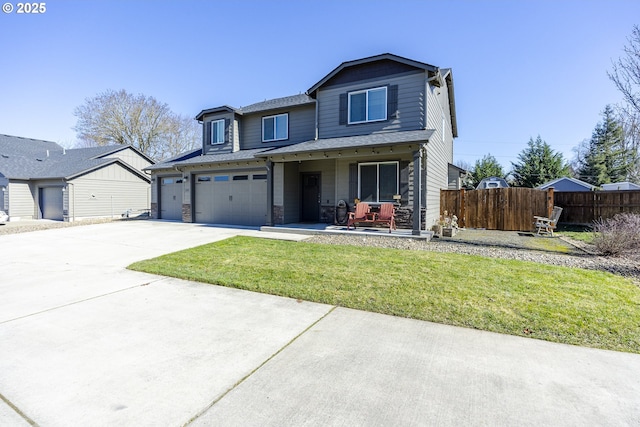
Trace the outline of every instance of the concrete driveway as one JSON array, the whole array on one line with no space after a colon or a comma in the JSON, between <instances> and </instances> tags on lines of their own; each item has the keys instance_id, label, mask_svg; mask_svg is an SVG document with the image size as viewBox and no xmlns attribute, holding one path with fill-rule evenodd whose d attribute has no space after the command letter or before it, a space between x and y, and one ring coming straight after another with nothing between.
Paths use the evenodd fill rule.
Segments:
<instances>
[{"instance_id":1,"label":"concrete driveway","mask_svg":"<svg viewBox=\"0 0 640 427\"><path fill-rule=\"evenodd\" d=\"M40 425L45 426L90 425L94 426L267 425L638 425L640 418L640 356L557 344L368 313L144 274L124 270L131 262L240 234L273 237L265 232L166 222L138 221L85 226L0 236L0 426ZM273 235L297 240L303 236Z\"/></svg>"}]
</instances>

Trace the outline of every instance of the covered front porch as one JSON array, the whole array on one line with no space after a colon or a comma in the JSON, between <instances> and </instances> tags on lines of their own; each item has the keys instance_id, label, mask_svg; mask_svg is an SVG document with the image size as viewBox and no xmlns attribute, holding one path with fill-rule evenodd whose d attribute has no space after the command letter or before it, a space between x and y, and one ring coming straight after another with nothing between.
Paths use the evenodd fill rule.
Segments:
<instances>
[{"instance_id":1,"label":"covered front porch","mask_svg":"<svg viewBox=\"0 0 640 427\"><path fill-rule=\"evenodd\" d=\"M394 203L396 210L396 222L399 229L398 235L421 236L425 229L425 190L426 182L424 153L431 131L412 131L315 140L264 152L257 156L265 158L267 166L268 211L267 226L281 228L307 229L309 224L322 224L328 232L346 229L346 223L330 228L335 224L342 224L339 207L346 203L349 211L353 211L355 202L360 200L368 203L374 210L382 203ZM376 229L372 229L374 233L381 233Z\"/></svg>"}]
</instances>

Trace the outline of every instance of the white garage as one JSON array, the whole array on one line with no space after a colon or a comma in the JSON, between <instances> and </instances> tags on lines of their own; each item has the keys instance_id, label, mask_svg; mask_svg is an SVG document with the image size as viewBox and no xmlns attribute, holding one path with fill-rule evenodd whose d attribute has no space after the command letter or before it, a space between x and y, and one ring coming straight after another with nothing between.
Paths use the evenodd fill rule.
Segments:
<instances>
[{"instance_id":1,"label":"white garage","mask_svg":"<svg viewBox=\"0 0 640 427\"><path fill-rule=\"evenodd\" d=\"M182 185L183 181L181 176L169 176L160 178L159 219L175 220L182 220Z\"/></svg>"},{"instance_id":2,"label":"white garage","mask_svg":"<svg viewBox=\"0 0 640 427\"><path fill-rule=\"evenodd\" d=\"M195 222L255 226L265 225L267 217L267 176L264 170L249 170L240 172L199 174L195 176Z\"/></svg>"}]
</instances>

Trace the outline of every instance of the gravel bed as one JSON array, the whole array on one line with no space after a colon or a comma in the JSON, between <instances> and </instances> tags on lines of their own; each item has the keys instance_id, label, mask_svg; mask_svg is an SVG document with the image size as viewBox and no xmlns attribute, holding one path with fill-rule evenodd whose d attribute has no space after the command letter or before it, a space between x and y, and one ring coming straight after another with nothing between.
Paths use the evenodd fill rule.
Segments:
<instances>
[{"instance_id":1,"label":"gravel bed","mask_svg":"<svg viewBox=\"0 0 640 427\"><path fill-rule=\"evenodd\" d=\"M104 223L115 221L132 220L134 219L122 219L100 218L94 219L86 219L70 222L47 220L27 220L11 222L0 225L0 235L14 234L60 228L72 227Z\"/></svg>"},{"instance_id":2,"label":"gravel bed","mask_svg":"<svg viewBox=\"0 0 640 427\"><path fill-rule=\"evenodd\" d=\"M487 257L528 261L553 265L605 271L633 279L635 283L640 285L640 260L629 257L604 257L582 249L575 254L566 254L501 246L481 245L468 242L435 239L431 241L403 238L354 235L324 234L312 236L305 242L330 244L364 246L454 253L483 256ZM577 243L576 247L584 246Z\"/></svg>"}]
</instances>

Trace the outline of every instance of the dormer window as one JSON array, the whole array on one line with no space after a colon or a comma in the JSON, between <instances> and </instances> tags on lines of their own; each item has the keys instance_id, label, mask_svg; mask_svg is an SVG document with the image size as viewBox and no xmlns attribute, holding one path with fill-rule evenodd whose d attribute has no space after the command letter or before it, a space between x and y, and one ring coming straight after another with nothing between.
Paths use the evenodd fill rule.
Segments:
<instances>
[{"instance_id":1,"label":"dormer window","mask_svg":"<svg viewBox=\"0 0 640 427\"><path fill-rule=\"evenodd\" d=\"M387 87L380 87L371 89L352 92L348 93L348 123L353 124L387 120Z\"/></svg>"},{"instance_id":2,"label":"dormer window","mask_svg":"<svg viewBox=\"0 0 640 427\"><path fill-rule=\"evenodd\" d=\"M225 119L213 121L211 123L211 134L210 138L211 144L223 144L225 141Z\"/></svg>"},{"instance_id":3,"label":"dormer window","mask_svg":"<svg viewBox=\"0 0 640 427\"><path fill-rule=\"evenodd\" d=\"M264 117L262 119L262 141L265 142L284 140L288 140L288 113Z\"/></svg>"}]
</instances>

